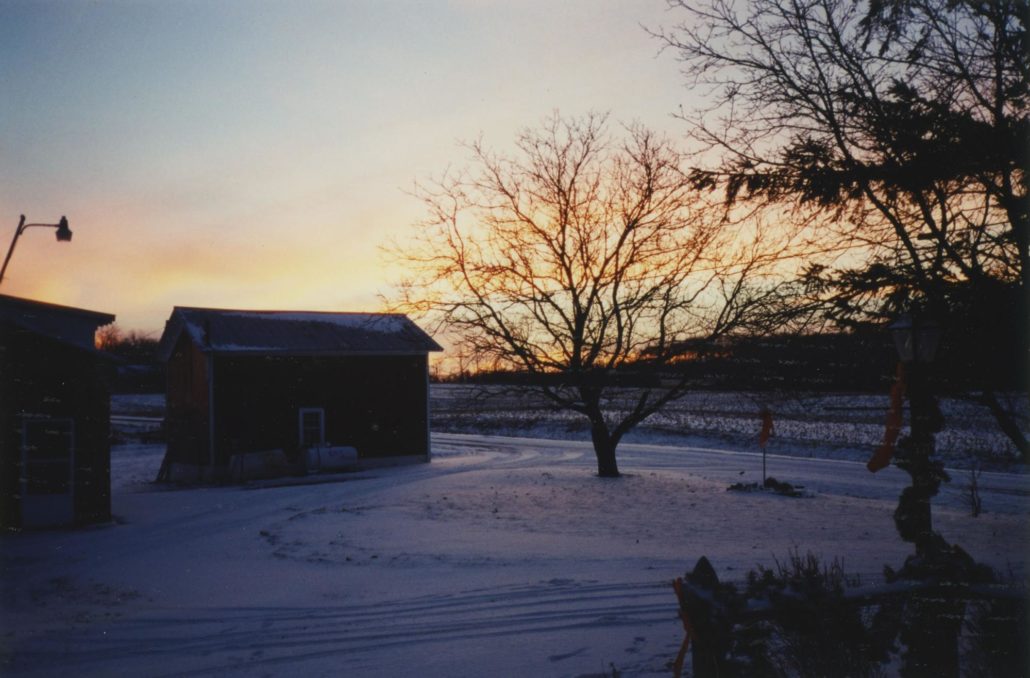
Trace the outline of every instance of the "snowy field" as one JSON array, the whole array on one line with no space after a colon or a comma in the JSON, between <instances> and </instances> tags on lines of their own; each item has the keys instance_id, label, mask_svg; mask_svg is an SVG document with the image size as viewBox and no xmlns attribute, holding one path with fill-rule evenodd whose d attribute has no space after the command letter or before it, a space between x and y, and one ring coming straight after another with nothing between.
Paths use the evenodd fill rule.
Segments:
<instances>
[{"instance_id":1,"label":"snowy field","mask_svg":"<svg viewBox=\"0 0 1030 678\"><path fill-rule=\"evenodd\" d=\"M791 548L843 559L846 570L878 583L884 564L899 567L911 548L897 538L891 515L907 476L892 467L872 476L861 463L844 458L863 449L855 440L796 443L784 435L769 462L769 475L806 487L805 498L726 492L728 484L760 480L761 464L751 435L692 433L689 440L645 432L619 450L624 479L597 479L592 450L584 441L433 432L433 463L320 479L335 482L171 489L151 485L164 450L159 444L123 443L112 448L114 524L85 529L4 535L0 544L3 577L0 676L535 676L666 676L683 636L670 583L705 554L725 580L741 580L750 568L784 558ZM1030 545L1030 481L1025 474L985 472L980 480L984 514L972 519L965 504L966 472L957 470L934 504L935 527L948 539L999 570L1025 577ZM115 400L116 414L146 416L161 404L137 397ZM139 437L123 421L121 440Z\"/></svg>"},{"instance_id":2,"label":"snowy field","mask_svg":"<svg viewBox=\"0 0 1030 678\"><path fill-rule=\"evenodd\" d=\"M726 392L696 391L674 401L629 433L626 441L680 445L705 445L715 443L741 448L754 447L760 427L760 413L764 407L772 412L776 430L768 451L795 456L830 458L867 461L870 453L882 440L889 401L887 393L873 394L789 392ZM494 386L436 385L432 387L433 429L478 434L486 432L499 435L589 440L588 424L581 415L567 411L555 411L540 396ZM986 407L970 400L943 398L939 400L946 427L937 437L937 456L953 467L967 468L974 459L984 468L1007 469L1018 455L1014 446L1000 431ZM1011 411L1024 431L1030 429L1030 404L1024 395L999 396L1005 408ZM635 391L617 391L606 405L614 415L634 402Z\"/></svg>"}]
</instances>

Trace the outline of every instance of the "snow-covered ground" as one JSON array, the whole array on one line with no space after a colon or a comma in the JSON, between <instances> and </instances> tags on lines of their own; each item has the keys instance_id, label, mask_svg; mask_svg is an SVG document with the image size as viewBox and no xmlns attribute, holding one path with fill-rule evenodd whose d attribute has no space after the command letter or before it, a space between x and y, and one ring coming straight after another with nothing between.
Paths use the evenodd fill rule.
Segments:
<instances>
[{"instance_id":1,"label":"snow-covered ground","mask_svg":"<svg viewBox=\"0 0 1030 678\"><path fill-rule=\"evenodd\" d=\"M760 413L764 407L771 411L776 429L768 450L782 454L863 461L882 440L889 401L887 393L875 394L797 392L793 391L738 392L696 391L672 402L630 432L626 441L680 445L702 445L714 442L733 447L754 446L760 427ZM433 429L467 433L589 440L589 429L585 418L575 412L554 410L543 398L531 392L488 386L437 384L432 387ZM950 465L967 469L974 460L985 468L1008 468L1018 455L1012 442L1000 431L987 407L972 400L949 397L938 399L946 426L937 436L937 456ZM1030 405L1025 394L1001 395L1001 401L1024 431L1030 430ZM606 405L615 416L636 401L637 390L614 390Z\"/></svg>"},{"instance_id":2,"label":"snow-covered ground","mask_svg":"<svg viewBox=\"0 0 1030 678\"><path fill-rule=\"evenodd\" d=\"M515 676L666 675L683 636L670 583L707 555L723 579L742 579L750 567L784 558L791 548L843 559L846 570L877 583L884 564L899 567L911 548L896 536L891 516L907 476L893 468L871 475L860 462L819 457L820 445L805 446L804 457L770 456L769 474L806 488L803 499L725 491L729 483L760 480L761 461L752 444L734 444L731 438L697 438L692 445L625 443L619 450L624 479L597 479L591 448L582 441L434 432L432 463L334 477L338 481L299 485L166 489L150 485L164 449L159 445L125 444L114 446L112 464L114 524L85 529L4 535L0 544L3 620L0 624L0 674L7 676L200 676ZM1022 577L1030 554L1030 479L1024 474L985 472L980 479L985 513L972 519L964 503L965 472L958 471L934 503L935 527L984 562ZM115 412L147 416L147 412L119 401Z\"/></svg>"}]
</instances>

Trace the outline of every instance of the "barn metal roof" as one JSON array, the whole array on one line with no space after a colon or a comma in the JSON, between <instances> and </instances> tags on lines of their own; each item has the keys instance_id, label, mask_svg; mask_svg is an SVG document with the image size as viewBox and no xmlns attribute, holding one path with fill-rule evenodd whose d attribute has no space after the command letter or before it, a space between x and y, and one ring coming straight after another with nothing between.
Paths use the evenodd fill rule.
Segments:
<instances>
[{"instance_id":1,"label":"barn metal roof","mask_svg":"<svg viewBox=\"0 0 1030 678\"><path fill-rule=\"evenodd\" d=\"M427 334L403 314L275 311L254 311L175 307L162 336L159 354L163 360L168 360L183 331L202 351L218 354L292 355L406 354L442 351L441 347Z\"/></svg>"}]
</instances>

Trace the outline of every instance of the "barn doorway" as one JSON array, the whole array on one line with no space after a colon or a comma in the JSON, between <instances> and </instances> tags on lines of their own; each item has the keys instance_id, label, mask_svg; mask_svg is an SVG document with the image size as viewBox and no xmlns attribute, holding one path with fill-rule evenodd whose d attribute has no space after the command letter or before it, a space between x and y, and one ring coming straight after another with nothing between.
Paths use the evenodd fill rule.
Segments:
<instances>
[{"instance_id":1,"label":"barn doorway","mask_svg":"<svg viewBox=\"0 0 1030 678\"><path fill-rule=\"evenodd\" d=\"M69 418L25 418L22 422L22 466L21 491L22 525L28 528L50 527L73 524L75 519L74 504L74 464L75 448L74 421Z\"/></svg>"}]
</instances>

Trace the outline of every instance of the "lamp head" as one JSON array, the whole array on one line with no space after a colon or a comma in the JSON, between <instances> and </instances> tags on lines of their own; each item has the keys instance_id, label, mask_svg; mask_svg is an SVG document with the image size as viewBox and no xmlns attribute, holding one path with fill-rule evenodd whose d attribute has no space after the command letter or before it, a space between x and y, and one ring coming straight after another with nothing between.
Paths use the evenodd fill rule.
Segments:
<instances>
[{"instance_id":1,"label":"lamp head","mask_svg":"<svg viewBox=\"0 0 1030 678\"><path fill-rule=\"evenodd\" d=\"M942 335L942 329L939 324L930 317L913 312L908 312L902 314L890 327L900 359L904 362L930 363L934 360Z\"/></svg>"},{"instance_id":2,"label":"lamp head","mask_svg":"<svg viewBox=\"0 0 1030 678\"><path fill-rule=\"evenodd\" d=\"M62 216L57 227L56 236L57 241L62 242L68 242L72 240L72 231L69 229L66 217Z\"/></svg>"}]
</instances>

